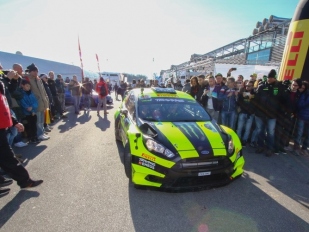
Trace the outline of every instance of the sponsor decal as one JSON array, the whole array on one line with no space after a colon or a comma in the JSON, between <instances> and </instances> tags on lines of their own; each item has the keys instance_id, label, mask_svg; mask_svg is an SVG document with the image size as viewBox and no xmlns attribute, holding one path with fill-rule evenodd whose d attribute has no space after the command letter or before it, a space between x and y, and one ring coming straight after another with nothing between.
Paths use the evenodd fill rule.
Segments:
<instances>
[{"instance_id":1,"label":"sponsor decal","mask_svg":"<svg viewBox=\"0 0 309 232\"><path fill-rule=\"evenodd\" d=\"M155 162L156 158L156 157L143 153L142 152L142 157L148 160Z\"/></svg>"},{"instance_id":2,"label":"sponsor decal","mask_svg":"<svg viewBox=\"0 0 309 232\"><path fill-rule=\"evenodd\" d=\"M182 99L176 99L164 98L160 99L162 98L156 98L155 101L158 102L170 102L181 103L186 102Z\"/></svg>"},{"instance_id":3,"label":"sponsor decal","mask_svg":"<svg viewBox=\"0 0 309 232\"><path fill-rule=\"evenodd\" d=\"M201 151L201 154L209 154L209 151L208 150L205 150Z\"/></svg>"},{"instance_id":4,"label":"sponsor decal","mask_svg":"<svg viewBox=\"0 0 309 232\"><path fill-rule=\"evenodd\" d=\"M280 69L279 80L291 80L297 77L302 77L302 72L305 68L304 66L307 55L308 57L309 35L308 31L309 25L309 19L305 19L307 20L303 20L292 22L289 27L289 34L288 34L282 61L282 66Z\"/></svg>"},{"instance_id":5,"label":"sponsor decal","mask_svg":"<svg viewBox=\"0 0 309 232\"><path fill-rule=\"evenodd\" d=\"M171 97L178 98L178 96L174 94L157 94L157 97Z\"/></svg>"},{"instance_id":6,"label":"sponsor decal","mask_svg":"<svg viewBox=\"0 0 309 232\"><path fill-rule=\"evenodd\" d=\"M212 123L206 123L204 124L205 128L206 128L212 131L213 132L218 132Z\"/></svg>"},{"instance_id":7,"label":"sponsor decal","mask_svg":"<svg viewBox=\"0 0 309 232\"><path fill-rule=\"evenodd\" d=\"M154 163L142 158L139 158L139 160L138 164L142 166L147 167L154 170L155 168L155 163Z\"/></svg>"}]
</instances>

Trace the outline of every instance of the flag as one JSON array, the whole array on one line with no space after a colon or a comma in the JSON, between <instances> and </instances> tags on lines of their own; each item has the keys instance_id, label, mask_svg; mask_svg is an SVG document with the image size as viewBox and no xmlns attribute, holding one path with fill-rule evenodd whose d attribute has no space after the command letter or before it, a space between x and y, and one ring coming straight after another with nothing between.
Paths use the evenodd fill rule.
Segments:
<instances>
[{"instance_id":1,"label":"flag","mask_svg":"<svg viewBox=\"0 0 309 232\"><path fill-rule=\"evenodd\" d=\"M96 58L99 72L100 77L101 76L100 72L99 61L98 55L96 53Z\"/></svg>"},{"instance_id":2,"label":"flag","mask_svg":"<svg viewBox=\"0 0 309 232\"><path fill-rule=\"evenodd\" d=\"M83 66L82 57L81 49L80 45L79 36L78 37L78 42L79 54L81 65L81 69L82 81L84 78Z\"/></svg>"}]
</instances>

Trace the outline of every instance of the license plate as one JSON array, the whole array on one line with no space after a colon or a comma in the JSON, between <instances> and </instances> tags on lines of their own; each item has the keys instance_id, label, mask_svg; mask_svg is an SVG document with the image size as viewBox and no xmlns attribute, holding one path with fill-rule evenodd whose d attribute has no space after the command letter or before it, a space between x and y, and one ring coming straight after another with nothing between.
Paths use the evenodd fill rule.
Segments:
<instances>
[{"instance_id":1,"label":"license plate","mask_svg":"<svg viewBox=\"0 0 309 232\"><path fill-rule=\"evenodd\" d=\"M211 172L200 172L199 171L198 176L204 176L211 175Z\"/></svg>"}]
</instances>

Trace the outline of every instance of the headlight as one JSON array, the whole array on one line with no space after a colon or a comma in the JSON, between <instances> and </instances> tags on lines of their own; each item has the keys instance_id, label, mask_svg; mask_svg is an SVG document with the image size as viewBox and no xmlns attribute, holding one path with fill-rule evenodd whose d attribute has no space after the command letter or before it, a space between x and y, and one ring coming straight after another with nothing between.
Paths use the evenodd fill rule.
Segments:
<instances>
[{"instance_id":1,"label":"headlight","mask_svg":"<svg viewBox=\"0 0 309 232\"><path fill-rule=\"evenodd\" d=\"M228 153L231 155L234 151L234 144L232 140L233 139L231 139L228 144Z\"/></svg>"},{"instance_id":2,"label":"headlight","mask_svg":"<svg viewBox=\"0 0 309 232\"><path fill-rule=\"evenodd\" d=\"M169 158L171 158L175 156L173 152L172 152L168 149L167 149L162 145L158 143L152 139L147 139L146 144L147 149L151 151L156 151L154 152L160 153L164 155Z\"/></svg>"}]
</instances>

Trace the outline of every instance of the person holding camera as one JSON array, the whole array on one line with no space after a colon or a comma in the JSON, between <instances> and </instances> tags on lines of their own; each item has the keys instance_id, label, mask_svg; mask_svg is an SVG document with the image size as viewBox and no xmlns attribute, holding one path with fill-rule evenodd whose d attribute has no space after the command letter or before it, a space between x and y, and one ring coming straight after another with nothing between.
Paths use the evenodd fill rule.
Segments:
<instances>
[{"instance_id":1,"label":"person holding camera","mask_svg":"<svg viewBox=\"0 0 309 232\"><path fill-rule=\"evenodd\" d=\"M246 88L241 88L239 92L238 97L237 103L240 109L238 116L237 129L237 134L240 139L241 139L242 145L244 148L246 146L251 130L252 125L254 118L254 112L255 106L253 105L251 100L254 98L254 83L253 81L249 81L245 87Z\"/></svg>"}]
</instances>

